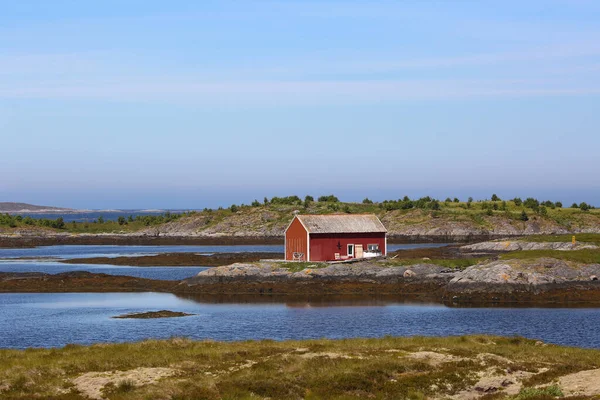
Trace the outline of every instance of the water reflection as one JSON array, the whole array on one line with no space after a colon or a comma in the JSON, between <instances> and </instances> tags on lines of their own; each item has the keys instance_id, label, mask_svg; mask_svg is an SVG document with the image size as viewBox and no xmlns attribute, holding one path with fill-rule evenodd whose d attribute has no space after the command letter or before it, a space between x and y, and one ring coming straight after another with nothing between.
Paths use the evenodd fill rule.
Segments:
<instances>
[{"instance_id":1,"label":"water reflection","mask_svg":"<svg viewBox=\"0 0 600 400\"><path fill-rule=\"evenodd\" d=\"M333 297L231 296L179 296L163 293L29 293L0 294L0 347L22 348L63 346L69 343L87 344L101 342L139 341L148 338L188 337L193 339L234 340L265 339L284 340L289 339L336 338L427 335L442 336L484 333L507 336L519 335L559 344L600 348L600 308L455 308L437 304L416 304L389 297L363 297L349 296ZM111 317L129 313L155 311L163 309L195 314L189 317L160 319L120 320Z\"/></svg>"}]
</instances>

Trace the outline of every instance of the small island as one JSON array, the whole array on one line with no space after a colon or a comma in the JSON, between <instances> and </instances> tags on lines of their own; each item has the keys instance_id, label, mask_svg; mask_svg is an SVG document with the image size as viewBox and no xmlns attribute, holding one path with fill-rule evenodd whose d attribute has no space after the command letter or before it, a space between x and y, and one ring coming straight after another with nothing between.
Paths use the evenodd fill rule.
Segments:
<instances>
[{"instance_id":1,"label":"small island","mask_svg":"<svg viewBox=\"0 0 600 400\"><path fill-rule=\"evenodd\" d=\"M161 310L159 311L154 311L135 313L130 313L112 317L112 318L117 319L146 319L167 318L182 317L196 315L182 312L178 312L167 310Z\"/></svg>"}]
</instances>

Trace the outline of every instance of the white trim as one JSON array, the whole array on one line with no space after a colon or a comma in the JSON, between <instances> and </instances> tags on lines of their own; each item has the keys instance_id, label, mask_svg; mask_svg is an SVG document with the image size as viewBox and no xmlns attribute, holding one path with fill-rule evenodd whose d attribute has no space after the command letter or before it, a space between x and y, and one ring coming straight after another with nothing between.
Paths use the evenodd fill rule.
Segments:
<instances>
[{"instance_id":1,"label":"white trim","mask_svg":"<svg viewBox=\"0 0 600 400\"><path fill-rule=\"evenodd\" d=\"M384 237L385 239L385 249L384 256L387 256L388 247L387 240L387 232Z\"/></svg>"},{"instance_id":2,"label":"white trim","mask_svg":"<svg viewBox=\"0 0 600 400\"><path fill-rule=\"evenodd\" d=\"M354 258L355 256L355 244L347 244L347 256L350 257L350 256ZM352 246L352 252L350 255L350 246Z\"/></svg>"},{"instance_id":3,"label":"white trim","mask_svg":"<svg viewBox=\"0 0 600 400\"><path fill-rule=\"evenodd\" d=\"M307 230L307 254L306 261L308 262L312 261L310 259L310 234Z\"/></svg>"}]
</instances>

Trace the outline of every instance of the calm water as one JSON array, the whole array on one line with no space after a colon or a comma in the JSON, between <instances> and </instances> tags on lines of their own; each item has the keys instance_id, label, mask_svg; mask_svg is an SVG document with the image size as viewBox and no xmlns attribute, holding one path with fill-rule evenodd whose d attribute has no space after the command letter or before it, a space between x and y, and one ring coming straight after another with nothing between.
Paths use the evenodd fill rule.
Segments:
<instances>
[{"instance_id":1,"label":"calm water","mask_svg":"<svg viewBox=\"0 0 600 400\"><path fill-rule=\"evenodd\" d=\"M67 264L54 261L43 262L37 261L0 261L0 272L41 272L53 274L76 271L84 271L114 275L120 275L151 279L164 280L182 280L193 276L210 267L143 267L123 266L105 265L83 264Z\"/></svg>"},{"instance_id":2,"label":"calm water","mask_svg":"<svg viewBox=\"0 0 600 400\"><path fill-rule=\"evenodd\" d=\"M99 245L62 245L60 246L46 246L23 249L0 249L0 272L41 272L53 274L74 271L85 271L115 275L124 275L150 279L171 280L180 280L194 276L199 272L206 269L206 266L183 267L139 267L85 264L64 264L57 261L57 259L73 259L91 257L108 257L153 255L163 253L173 253L180 252L206 254L228 252L284 252L283 245L249 245L227 246L123 246ZM427 247L440 247L444 244L400 244L389 246L391 251L414 248ZM24 257L28 259L18 259Z\"/></svg>"},{"instance_id":3,"label":"calm water","mask_svg":"<svg viewBox=\"0 0 600 400\"><path fill-rule=\"evenodd\" d=\"M98 342L136 341L148 338L167 338L175 336L226 341L269 338L277 340L319 338L335 338L428 335L440 336L484 333L510 336L518 335L558 344L600 348L600 309L480 308L449 308L439 305L413 305L378 301L338 302L329 304L320 302L270 303L211 303L182 298L170 294L148 293L107 293L101 294L76 293L72 294L0 294L0 348L51 347L63 346L69 343L88 344ZM191 317L162 319L134 320L111 319L123 313L167 309L197 314Z\"/></svg>"},{"instance_id":4,"label":"calm water","mask_svg":"<svg viewBox=\"0 0 600 400\"><path fill-rule=\"evenodd\" d=\"M197 253L201 254L222 253L247 252L279 252L283 253L283 245L226 245L221 246L197 245L191 245L179 246L175 245L145 246L131 245L133 246L119 245L59 245L57 246L42 246L33 248L11 249L0 249L0 259L9 258L31 257L34 258L45 258L50 257L64 259L68 259L94 257L110 257L131 256L154 255L161 253Z\"/></svg>"}]
</instances>

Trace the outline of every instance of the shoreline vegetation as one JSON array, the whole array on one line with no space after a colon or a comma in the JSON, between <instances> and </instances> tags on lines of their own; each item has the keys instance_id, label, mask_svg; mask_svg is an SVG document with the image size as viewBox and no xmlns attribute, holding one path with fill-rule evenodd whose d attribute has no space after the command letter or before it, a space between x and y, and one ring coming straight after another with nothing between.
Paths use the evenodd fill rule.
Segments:
<instances>
[{"instance_id":1,"label":"shoreline vegetation","mask_svg":"<svg viewBox=\"0 0 600 400\"><path fill-rule=\"evenodd\" d=\"M231 207L189 212L131 216L124 214L115 221L105 220L101 217L92 222L65 222L61 216L56 219L37 219L27 216L0 214L0 247L10 247L48 245L54 243L71 244L252 244L281 243L284 231L294 212L318 214L343 213L374 213L380 218L388 230L390 242L404 242L429 241L442 242L484 240L492 238L542 234L600 233L600 210L586 203L574 204L567 208L559 201L541 201L531 198L506 200L493 195L490 200L472 200L462 201L448 198L443 201L429 197L414 199L405 198L375 202L365 198L362 203L341 202L336 196L330 195L315 199L307 195L303 200L297 196L266 198L261 202L255 200L249 205L231 205Z\"/></svg>"},{"instance_id":2,"label":"shoreline vegetation","mask_svg":"<svg viewBox=\"0 0 600 400\"><path fill-rule=\"evenodd\" d=\"M592 399L600 395L600 351L551 345L536 340L477 335L444 338L424 337L329 340L217 342L213 341L194 341L182 338L116 344L72 345L57 349L0 350L0 397L7 399L42 398L59 400L99 399L241 399L260 398L281 399L319 399L324 398L351 399L369 397L387 399L503 399L526 400L562 398L569 399Z\"/></svg>"},{"instance_id":3,"label":"shoreline vegetation","mask_svg":"<svg viewBox=\"0 0 600 400\"><path fill-rule=\"evenodd\" d=\"M128 266L151 267L168 266L172 267L185 266L222 266L240 262L254 262L263 259L283 259L284 253L264 252L241 252L239 253L220 253L206 254L184 253L163 253L155 255L139 256L105 257L80 258L61 260L59 262L70 264L94 264L109 265Z\"/></svg>"}]
</instances>

